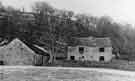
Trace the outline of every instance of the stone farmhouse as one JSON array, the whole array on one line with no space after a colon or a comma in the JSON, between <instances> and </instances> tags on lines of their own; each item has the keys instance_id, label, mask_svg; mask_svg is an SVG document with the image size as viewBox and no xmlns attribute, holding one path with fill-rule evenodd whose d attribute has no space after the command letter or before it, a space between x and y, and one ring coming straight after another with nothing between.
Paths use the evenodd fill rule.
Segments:
<instances>
[{"instance_id":1,"label":"stone farmhouse","mask_svg":"<svg viewBox=\"0 0 135 81\"><path fill-rule=\"evenodd\" d=\"M86 37L85 37L81 38L76 38L77 42L76 40L76 45L70 46L68 48L68 53L67 58L68 56L67 60L73 60L88 61L95 61L100 62L98 61L107 62L111 61L114 56L112 53L112 49L113 49L112 47L110 38L107 37L103 38Z\"/></svg>"},{"instance_id":2,"label":"stone farmhouse","mask_svg":"<svg viewBox=\"0 0 135 81\"><path fill-rule=\"evenodd\" d=\"M10 42L6 44L3 43L5 42L1 42L0 45L1 45L0 48L0 64L3 65L44 65L48 59L49 55L49 52L41 47L40 47L36 45L32 45L24 42L17 38L14 39ZM5 45L2 45L3 44Z\"/></svg>"}]
</instances>

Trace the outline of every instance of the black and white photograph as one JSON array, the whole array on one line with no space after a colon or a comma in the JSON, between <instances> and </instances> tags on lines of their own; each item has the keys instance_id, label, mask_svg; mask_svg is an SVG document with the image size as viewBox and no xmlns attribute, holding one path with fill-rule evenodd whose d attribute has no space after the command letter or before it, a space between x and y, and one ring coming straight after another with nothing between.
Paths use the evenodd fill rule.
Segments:
<instances>
[{"instance_id":1,"label":"black and white photograph","mask_svg":"<svg viewBox=\"0 0 135 81\"><path fill-rule=\"evenodd\" d=\"M0 0L0 81L135 81L135 0Z\"/></svg>"}]
</instances>

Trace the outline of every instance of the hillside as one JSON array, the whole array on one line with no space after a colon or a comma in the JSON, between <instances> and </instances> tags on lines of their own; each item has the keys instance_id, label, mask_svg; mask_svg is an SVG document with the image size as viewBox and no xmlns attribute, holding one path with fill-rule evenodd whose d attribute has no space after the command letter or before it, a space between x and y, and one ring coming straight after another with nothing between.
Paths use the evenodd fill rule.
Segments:
<instances>
[{"instance_id":1,"label":"hillside","mask_svg":"<svg viewBox=\"0 0 135 81\"><path fill-rule=\"evenodd\" d=\"M61 10L54 8L50 5L46 3L42 3L38 2L40 3L35 3L35 6L31 8L33 8L33 12L27 12L19 10L17 10L11 7L11 8L4 7L4 6L0 8L0 36L1 38L12 39L17 37L25 40L28 41L33 44L34 43L41 45L50 49L54 49L52 48L56 46L56 41L61 41L66 43L69 45L74 44L75 40L74 37L85 37L89 36L100 37L110 37L112 42L113 48L113 53L120 53L121 56L123 56L122 59L129 60L134 60L135 55L135 42L134 44L135 38L135 29L129 24L122 25L116 21L114 21L109 17L108 16L98 17L93 16L84 14L76 14L72 11Z\"/></svg>"}]
</instances>

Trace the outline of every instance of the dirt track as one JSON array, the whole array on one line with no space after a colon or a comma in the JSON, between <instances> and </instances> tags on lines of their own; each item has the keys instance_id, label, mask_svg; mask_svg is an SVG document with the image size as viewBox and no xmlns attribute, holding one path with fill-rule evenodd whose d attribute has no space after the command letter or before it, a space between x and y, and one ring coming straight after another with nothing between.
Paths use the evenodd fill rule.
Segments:
<instances>
[{"instance_id":1,"label":"dirt track","mask_svg":"<svg viewBox=\"0 0 135 81\"><path fill-rule=\"evenodd\" d=\"M69 68L63 67L65 68L61 67L41 67L25 66L3 66L5 67L0 67L0 77L2 81L131 81L135 80L135 72L124 71L108 69L92 68Z\"/></svg>"}]
</instances>

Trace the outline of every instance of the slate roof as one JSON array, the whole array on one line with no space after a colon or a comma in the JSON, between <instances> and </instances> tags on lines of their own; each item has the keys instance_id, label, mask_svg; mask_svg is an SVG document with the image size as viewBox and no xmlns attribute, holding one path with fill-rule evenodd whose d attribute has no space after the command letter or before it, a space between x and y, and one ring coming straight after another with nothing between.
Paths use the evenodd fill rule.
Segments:
<instances>
[{"instance_id":1,"label":"slate roof","mask_svg":"<svg viewBox=\"0 0 135 81\"><path fill-rule=\"evenodd\" d=\"M23 44L24 43L37 54L47 56L49 56L49 52L43 48L37 45L34 45L28 42L23 40Z\"/></svg>"},{"instance_id":2,"label":"slate roof","mask_svg":"<svg viewBox=\"0 0 135 81\"><path fill-rule=\"evenodd\" d=\"M77 40L76 45L80 45L94 47L111 47L112 46L111 41L112 40L108 37L101 38L89 37L83 37L81 38L76 38Z\"/></svg>"},{"instance_id":3,"label":"slate roof","mask_svg":"<svg viewBox=\"0 0 135 81\"><path fill-rule=\"evenodd\" d=\"M15 38L9 41L7 40L0 41L0 47L2 47L6 45L7 45L15 40L19 41L25 44L26 45L33 51L37 54L47 56L49 56L49 52L45 49L37 45L34 45L24 40L17 38Z\"/></svg>"}]
</instances>

